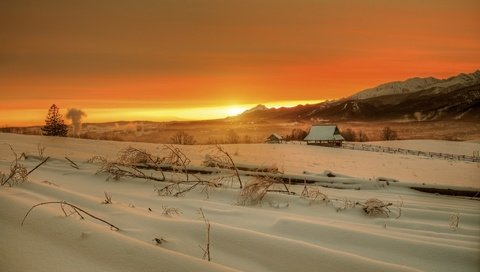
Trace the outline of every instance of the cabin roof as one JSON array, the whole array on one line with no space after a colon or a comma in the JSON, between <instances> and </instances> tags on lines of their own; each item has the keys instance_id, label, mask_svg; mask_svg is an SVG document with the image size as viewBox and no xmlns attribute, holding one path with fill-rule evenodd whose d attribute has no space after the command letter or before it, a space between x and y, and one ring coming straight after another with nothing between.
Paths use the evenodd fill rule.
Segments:
<instances>
[{"instance_id":1,"label":"cabin roof","mask_svg":"<svg viewBox=\"0 0 480 272\"><path fill-rule=\"evenodd\" d=\"M275 133L271 134L267 139L271 139L274 138L280 140L284 139L282 138L283 137Z\"/></svg>"},{"instance_id":2,"label":"cabin roof","mask_svg":"<svg viewBox=\"0 0 480 272\"><path fill-rule=\"evenodd\" d=\"M303 139L306 141L339 141L343 141L344 139L340 134L338 129L336 125L315 125L311 127L310 131L306 137Z\"/></svg>"}]
</instances>

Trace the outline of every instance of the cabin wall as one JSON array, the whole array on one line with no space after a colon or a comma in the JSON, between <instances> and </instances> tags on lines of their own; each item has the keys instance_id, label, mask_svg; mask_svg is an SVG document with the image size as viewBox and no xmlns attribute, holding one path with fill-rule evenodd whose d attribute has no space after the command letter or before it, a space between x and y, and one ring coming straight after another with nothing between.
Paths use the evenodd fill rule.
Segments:
<instances>
[{"instance_id":1,"label":"cabin wall","mask_svg":"<svg viewBox=\"0 0 480 272\"><path fill-rule=\"evenodd\" d=\"M335 147L341 147L343 142L344 141L325 141L318 140L314 141L307 141L307 145L316 145L320 146Z\"/></svg>"}]
</instances>

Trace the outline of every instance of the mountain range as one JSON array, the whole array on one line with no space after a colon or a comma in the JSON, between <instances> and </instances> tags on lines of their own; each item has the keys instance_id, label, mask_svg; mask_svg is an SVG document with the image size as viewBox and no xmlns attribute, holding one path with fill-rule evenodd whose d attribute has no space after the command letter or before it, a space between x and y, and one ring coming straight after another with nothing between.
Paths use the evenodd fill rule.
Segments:
<instances>
[{"instance_id":1,"label":"mountain range","mask_svg":"<svg viewBox=\"0 0 480 272\"><path fill-rule=\"evenodd\" d=\"M328 122L351 121L423 121L446 120L480 121L480 70L469 74L461 74L445 79L438 79L433 77L421 78L415 78L387 83L369 89L363 90L349 97L310 105L300 105L288 108L268 108L263 105L259 105L233 118L245 121L266 121L270 120Z\"/></svg>"}]
</instances>

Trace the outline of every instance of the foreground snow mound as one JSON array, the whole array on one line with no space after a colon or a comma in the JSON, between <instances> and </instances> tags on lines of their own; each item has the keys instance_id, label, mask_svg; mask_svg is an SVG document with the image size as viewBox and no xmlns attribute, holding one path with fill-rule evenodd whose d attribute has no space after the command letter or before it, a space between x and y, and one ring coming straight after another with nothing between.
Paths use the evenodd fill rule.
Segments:
<instances>
[{"instance_id":1,"label":"foreground snow mound","mask_svg":"<svg viewBox=\"0 0 480 272\"><path fill-rule=\"evenodd\" d=\"M477 172L466 174L461 171L475 169L476 164L436 160L387 154L370 154L366 152L302 146L242 145L224 147L245 169L239 172L245 187L241 190L234 176L215 181L219 186L201 184L178 197L158 195L159 189L186 178L184 171L165 172L166 182L140 178L122 177L108 180L105 173L96 174L100 165L86 161L95 154L114 162L119 150L131 144L72 139L9 135L0 134L0 171L7 173L12 159L7 142L19 153L25 152L28 158L21 162L29 171L41 162L37 144L45 147L43 156L51 156L48 161L30 174L27 181L11 187L0 187L0 231L5 249L0 252L0 269L4 271L294 271L477 271L480 260L480 205L478 200L422 193L400 186L363 187L358 190L325 188L312 184L287 185L290 194L274 192L283 189L283 184L273 185L255 205L242 206L242 194L258 177L247 175L252 165L260 169L273 169L320 180L337 179L347 180L360 174L370 175L374 170L341 171L341 164L362 166L361 156L375 167L391 159L401 163L395 168L384 167L379 170L396 170L374 175L391 177L391 183L403 183L403 176L411 177L424 166L436 168L447 167L453 174L443 179L445 183L478 176ZM41 205L32 210L21 227L25 214L35 204L49 201L66 201L118 227L118 232L103 222L68 207L55 204ZM200 166L211 147L179 147L192 161L192 165ZM232 169L217 168L217 173L201 172L187 175L189 180L204 180L222 175ZM134 144L154 154L160 152L161 146L150 144ZM203 258L208 243L212 262ZM429 181L435 181L436 175L426 168ZM211 225L209 232L199 209ZM141 170L153 175L159 171ZM347 152L336 157L333 152ZM378 184L371 175L371 184ZM368 182L368 178L355 178ZM332 159L336 164L327 165ZM189 185L177 185L184 189Z\"/></svg>"}]
</instances>

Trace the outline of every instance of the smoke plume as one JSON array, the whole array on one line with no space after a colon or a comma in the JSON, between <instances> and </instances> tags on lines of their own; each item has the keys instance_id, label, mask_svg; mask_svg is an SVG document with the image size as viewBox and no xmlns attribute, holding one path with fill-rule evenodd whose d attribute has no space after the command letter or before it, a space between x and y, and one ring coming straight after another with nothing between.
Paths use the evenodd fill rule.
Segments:
<instances>
[{"instance_id":1,"label":"smoke plume","mask_svg":"<svg viewBox=\"0 0 480 272\"><path fill-rule=\"evenodd\" d=\"M70 109L69 109L66 115L66 118L72 120L73 132L74 135L77 137L81 129L82 124L81 121L82 117L87 116L87 114L81 110L80 109L72 108Z\"/></svg>"}]
</instances>

